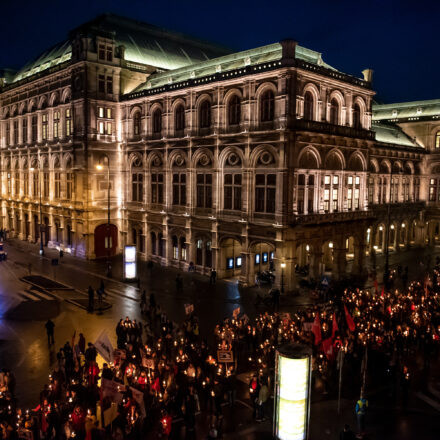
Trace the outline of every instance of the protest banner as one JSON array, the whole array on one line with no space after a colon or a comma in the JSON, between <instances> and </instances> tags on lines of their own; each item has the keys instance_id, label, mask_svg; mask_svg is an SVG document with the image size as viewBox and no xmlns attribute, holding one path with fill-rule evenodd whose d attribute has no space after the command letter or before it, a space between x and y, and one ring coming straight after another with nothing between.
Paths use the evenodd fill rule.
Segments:
<instances>
[{"instance_id":1,"label":"protest banner","mask_svg":"<svg viewBox=\"0 0 440 440\"><path fill-rule=\"evenodd\" d=\"M218 350L217 353L217 359L219 363L230 363L234 362L232 350Z\"/></svg>"},{"instance_id":2,"label":"protest banner","mask_svg":"<svg viewBox=\"0 0 440 440\"><path fill-rule=\"evenodd\" d=\"M112 423L117 417L118 416L117 405L113 401L111 405L108 409L104 410L104 427L106 427Z\"/></svg>"},{"instance_id":3,"label":"protest banner","mask_svg":"<svg viewBox=\"0 0 440 440\"><path fill-rule=\"evenodd\" d=\"M103 330L97 339L94 345L95 345L96 349L106 361L107 362L113 362L114 360L114 350L107 334L107 333Z\"/></svg>"},{"instance_id":4,"label":"protest banner","mask_svg":"<svg viewBox=\"0 0 440 440\"><path fill-rule=\"evenodd\" d=\"M101 379L101 383L102 399L109 397L112 402L120 403L122 401L123 397L122 393L125 392L126 387L122 384L118 383L118 382L106 379Z\"/></svg>"},{"instance_id":5,"label":"protest banner","mask_svg":"<svg viewBox=\"0 0 440 440\"><path fill-rule=\"evenodd\" d=\"M144 396L143 392L136 389L132 387L130 387L130 390L134 399L137 403L139 406L141 413L142 418L144 418L146 417L146 413L144 401Z\"/></svg>"}]
</instances>

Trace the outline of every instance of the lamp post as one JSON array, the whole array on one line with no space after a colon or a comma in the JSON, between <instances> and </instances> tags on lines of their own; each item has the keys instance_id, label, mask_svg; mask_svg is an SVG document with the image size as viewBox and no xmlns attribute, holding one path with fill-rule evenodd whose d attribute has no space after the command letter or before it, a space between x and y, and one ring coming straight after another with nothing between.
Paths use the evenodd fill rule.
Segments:
<instances>
[{"instance_id":1,"label":"lamp post","mask_svg":"<svg viewBox=\"0 0 440 440\"><path fill-rule=\"evenodd\" d=\"M281 264L281 294L284 294L284 270L286 266L286 264L287 263L283 262Z\"/></svg>"},{"instance_id":2,"label":"lamp post","mask_svg":"<svg viewBox=\"0 0 440 440\"><path fill-rule=\"evenodd\" d=\"M108 154L103 154L100 162L104 159L106 159L107 165L107 223L106 236L107 258L107 277L111 277L112 271L111 272L110 249L110 237L111 239L110 230L110 160ZM101 163L99 163L96 167L98 171L102 171L104 167Z\"/></svg>"},{"instance_id":3,"label":"lamp post","mask_svg":"<svg viewBox=\"0 0 440 440\"><path fill-rule=\"evenodd\" d=\"M40 167L38 162L38 178L39 198L39 224L40 232L39 230L40 240L40 250L39 252L41 256L44 256L43 238L42 217L42 200L41 179L41 172ZM34 172L36 169L32 167L29 169Z\"/></svg>"}]
</instances>

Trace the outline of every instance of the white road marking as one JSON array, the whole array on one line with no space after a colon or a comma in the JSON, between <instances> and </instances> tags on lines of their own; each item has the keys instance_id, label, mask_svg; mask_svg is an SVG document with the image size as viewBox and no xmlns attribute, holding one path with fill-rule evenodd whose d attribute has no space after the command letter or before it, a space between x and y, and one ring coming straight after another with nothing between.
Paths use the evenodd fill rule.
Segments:
<instances>
[{"instance_id":1,"label":"white road marking","mask_svg":"<svg viewBox=\"0 0 440 440\"><path fill-rule=\"evenodd\" d=\"M25 291L21 291L20 290L19 295L23 297L23 295L26 299L27 300L37 301L41 301L41 298L30 293Z\"/></svg>"}]
</instances>

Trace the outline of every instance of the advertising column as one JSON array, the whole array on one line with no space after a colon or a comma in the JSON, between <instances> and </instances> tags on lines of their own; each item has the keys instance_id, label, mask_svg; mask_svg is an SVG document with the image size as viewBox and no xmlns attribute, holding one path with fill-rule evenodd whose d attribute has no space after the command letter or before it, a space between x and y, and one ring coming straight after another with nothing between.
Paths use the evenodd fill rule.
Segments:
<instances>
[{"instance_id":1,"label":"advertising column","mask_svg":"<svg viewBox=\"0 0 440 440\"><path fill-rule=\"evenodd\" d=\"M281 346L276 352L275 387L274 394L275 398L274 413L274 437L279 440L307 440L309 432L310 398L311 374L311 359L312 353L310 348L299 344L295 345Z\"/></svg>"}]
</instances>

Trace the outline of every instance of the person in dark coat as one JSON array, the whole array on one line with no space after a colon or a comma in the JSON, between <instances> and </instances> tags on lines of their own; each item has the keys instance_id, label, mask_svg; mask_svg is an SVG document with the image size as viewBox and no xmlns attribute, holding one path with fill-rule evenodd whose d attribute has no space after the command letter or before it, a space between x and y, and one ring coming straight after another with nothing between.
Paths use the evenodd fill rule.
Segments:
<instances>
[{"instance_id":1,"label":"person in dark coat","mask_svg":"<svg viewBox=\"0 0 440 440\"><path fill-rule=\"evenodd\" d=\"M94 309L94 289L90 286L89 285L88 292L88 311L91 313L93 313Z\"/></svg>"},{"instance_id":2,"label":"person in dark coat","mask_svg":"<svg viewBox=\"0 0 440 440\"><path fill-rule=\"evenodd\" d=\"M55 325L49 318L45 325L46 330L48 339L48 344L49 346L53 344L54 344L54 329Z\"/></svg>"}]
</instances>

